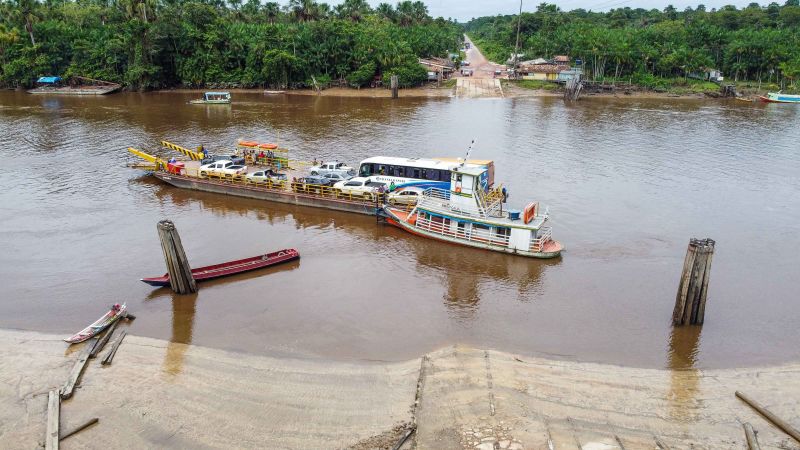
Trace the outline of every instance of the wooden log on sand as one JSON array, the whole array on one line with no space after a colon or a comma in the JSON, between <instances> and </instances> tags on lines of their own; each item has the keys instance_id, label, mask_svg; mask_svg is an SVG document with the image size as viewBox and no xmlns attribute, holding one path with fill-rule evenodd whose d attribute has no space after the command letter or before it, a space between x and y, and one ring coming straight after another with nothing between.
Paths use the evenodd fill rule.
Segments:
<instances>
[{"instance_id":1,"label":"wooden log on sand","mask_svg":"<svg viewBox=\"0 0 800 450\"><path fill-rule=\"evenodd\" d=\"M83 352L81 353L72 370L67 381L61 391L60 395L62 399L68 399L72 396L74 388L78 381L89 359L90 352L92 350L90 346L86 346Z\"/></svg>"},{"instance_id":2,"label":"wooden log on sand","mask_svg":"<svg viewBox=\"0 0 800 450\"><path fill-rule=\"evenodd\" d=\"M91 350L89 354L89 358L95 358L107 343L110 337L113 333L119 323L120 319L118 319L111 325L102 338L97 341Z\"/></svg>"},{"instance_id":3,"label":"wooden log on sand","mask_svg":"<svg viewBox=\"0 0 800 450\"><path fill-rule=\"evenodd\" d=\"M59 438L63 440L89 427L99 422L99 418L93 418L85 423L73 429Z\"/></svg>"},{"instance_id":4,"label":"wooden log on sand","mask_svg":"<svg viewBox=\"0 0 800 450\"><path fill-rule=\"evenodd\" d=\"M691 239L687 250L673 312L673 325L703 325L711 265L715 244L712 239Z\"/></svg>"},{"instance_id":5,"label":"wooden log on sand","mask_svg":"<svg viewBox=\"0 0 800 450\"><path fill-rule=\"evenodd\" d=\"M800 432L789 424L775 415L760 404L753 400L743 393L736 390L735 395L754 409L773 424L800 443Z\"/></svg>"},{"instance_id":6,"label":"wooden log on sand","mask_svg":"<svg viewBox=\"0 0 800 450\"><path fill-rule=\"evenodd\" d=\"M101 362L102 365L107 365L111 364L115 354L126 334L126 330L123 330L113 344Z\"/></svg>"},{"instance_id":7,"label":"wooden log on sand","mask_svg":"<svg viewBox=\"0 0 800 450\"><path fill-rule=\"evenodd\" d=\"M747 444L749 450L760 450L760 446L757 439L755 432L750 423L744 423L743 426L745 433Z\"/></svg>"},{"instance_id":8,"label":"wooden log on sand","mask_svg":"<svg viewBox=\"0 0 800 450\"><path fill-rule=\"evenodd\" d=\"M45 449L48 450L58 450L59 446L59 433L60 411L60 398L58 389L54 389L49 392L48 401L47 432L46 430Z\"/></svg>"},{"instance_id":9,"label":"wooden log on sand","mask_svg":"<svg viewBox=\"0 0 800 450\"><path fill-rule=\"evenodd\" d=\"M183 294L193 293L197 291L197 286L192 274L180 237L173 223L168 220L163 220L157 223L157 228L170 280L170 286L176 293Z\"/></svg>"}]
</instances>

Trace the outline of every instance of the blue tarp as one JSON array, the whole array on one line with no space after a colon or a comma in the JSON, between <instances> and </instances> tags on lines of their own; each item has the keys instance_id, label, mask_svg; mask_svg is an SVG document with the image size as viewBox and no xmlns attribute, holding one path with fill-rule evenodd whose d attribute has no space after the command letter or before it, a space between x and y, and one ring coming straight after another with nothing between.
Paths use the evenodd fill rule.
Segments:
<instances>
[{"instance_id":1,"label":"blue tarp","mask_svg":"<svg viewBox=\"0 0 800 450\"><path fill-rule=\"evenodd\" d=\"M39 83L45 83L52 84L61 81L61 77L52 76L50 77L41 77L36 81Z\"/></svg>"}]
</instances>

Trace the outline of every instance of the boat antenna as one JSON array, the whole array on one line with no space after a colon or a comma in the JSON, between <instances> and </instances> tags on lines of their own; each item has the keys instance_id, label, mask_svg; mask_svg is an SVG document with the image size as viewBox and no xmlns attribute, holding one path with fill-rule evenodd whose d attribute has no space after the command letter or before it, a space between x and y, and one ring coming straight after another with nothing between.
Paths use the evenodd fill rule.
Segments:
<instances>
[{"instance_id":1,"label":"boat antenna","mask_svg":"<svg viewBox=\"0 0 800 450\"><path fill-rule=\"evenodd\" d=\"M466 162L469 158L470 153L475 143L475 139L474 138L471 142L471 143L467 150L465 159L461 162L460 167L463 167Z\"/></svg>"}]
</instances>

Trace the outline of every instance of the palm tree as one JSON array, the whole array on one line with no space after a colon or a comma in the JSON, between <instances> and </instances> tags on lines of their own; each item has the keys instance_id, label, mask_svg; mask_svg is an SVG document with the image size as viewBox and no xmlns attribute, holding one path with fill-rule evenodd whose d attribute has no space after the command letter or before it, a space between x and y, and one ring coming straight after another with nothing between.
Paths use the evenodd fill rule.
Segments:
<instances>
[{"instance_id":1,"label":"palm tree","mask_svg":"<svg viewBox=\"0 0 800 450\"><path fill-rule=\"evenodd\" d=\"M414 9L413 5L411 1L406 0L398 3L396 7L396 14L397 20L400 25L404 27L410 26L414 21Z\"/></svg>"},{"instance_id":2,"label":"palm tree","mask_svg":"<svg viewBox=\"0 0 800 450\"><path fill-rule=\"evenodd\" d=\"M360 22L364 17L372 12L370 7L366 0L345 0L344 2L336 7L338 15L343 18L348 18L355 22Z\"/></svg>"},{"instance_id":3,"label":"palm tree","mask_svg":"<svg viewBox=\"0 0 800 450\"><path fill-rule=\"evenodd\" d=\"M375 11L379 16L391 21L394 21L396 16L395 11L391 4L387 3L380 3L375 10Z\"/></svg>"},{"instance_id":4,"label":"palm tree","mask_svg":"<svg viewBox=\"0 0 800 450\"><path fill-rule=\"evenodd\" d=\"M276 2L267 2L264 6L264 12L270 24L274 24L276 19L280 14L280 5Z\"/></svg>"},{"instance_id":5,"label":"palm tree","mask_svg":"<svg viewBox=\"0 0 800 450\"><path fill-rule=\"evenodd\" d=\"M320 8L318 3L313 0L290 0L289 5L289 9L294 17L300 22L306 22L316 20L320 14Z\"/></svg>"}]
</instances>

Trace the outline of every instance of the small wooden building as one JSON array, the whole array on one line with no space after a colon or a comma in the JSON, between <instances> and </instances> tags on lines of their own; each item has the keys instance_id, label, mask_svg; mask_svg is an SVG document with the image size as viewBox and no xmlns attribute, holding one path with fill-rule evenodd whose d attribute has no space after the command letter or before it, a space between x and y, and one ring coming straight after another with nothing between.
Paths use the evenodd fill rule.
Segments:
<instances>
[{"instance_id":1,"label":"small wooden building","mask_svg":"<svg viewBox=\"0 0 800 450\"><path fill-rule=\"evenodd\" d=\"M437 74L441 73L442 79L448 79L455 70L455 64L451 60L444 58L419 58L419 63L425 67L428 72L433 72Z\"/></svg>"},{"instance_id":2,"label":"small wooden building","mask_svg":"<svg viewBox=\"0 0 800 450\"><path fill-rule=\"evenodd\" d=\"M557 81L560 72L570 69L565 65L559 65L552 63L546 63L544 64L520 65L518 71L521 75L523 79L527 79L547 81Z\"/></svg>"}]
</instances>

